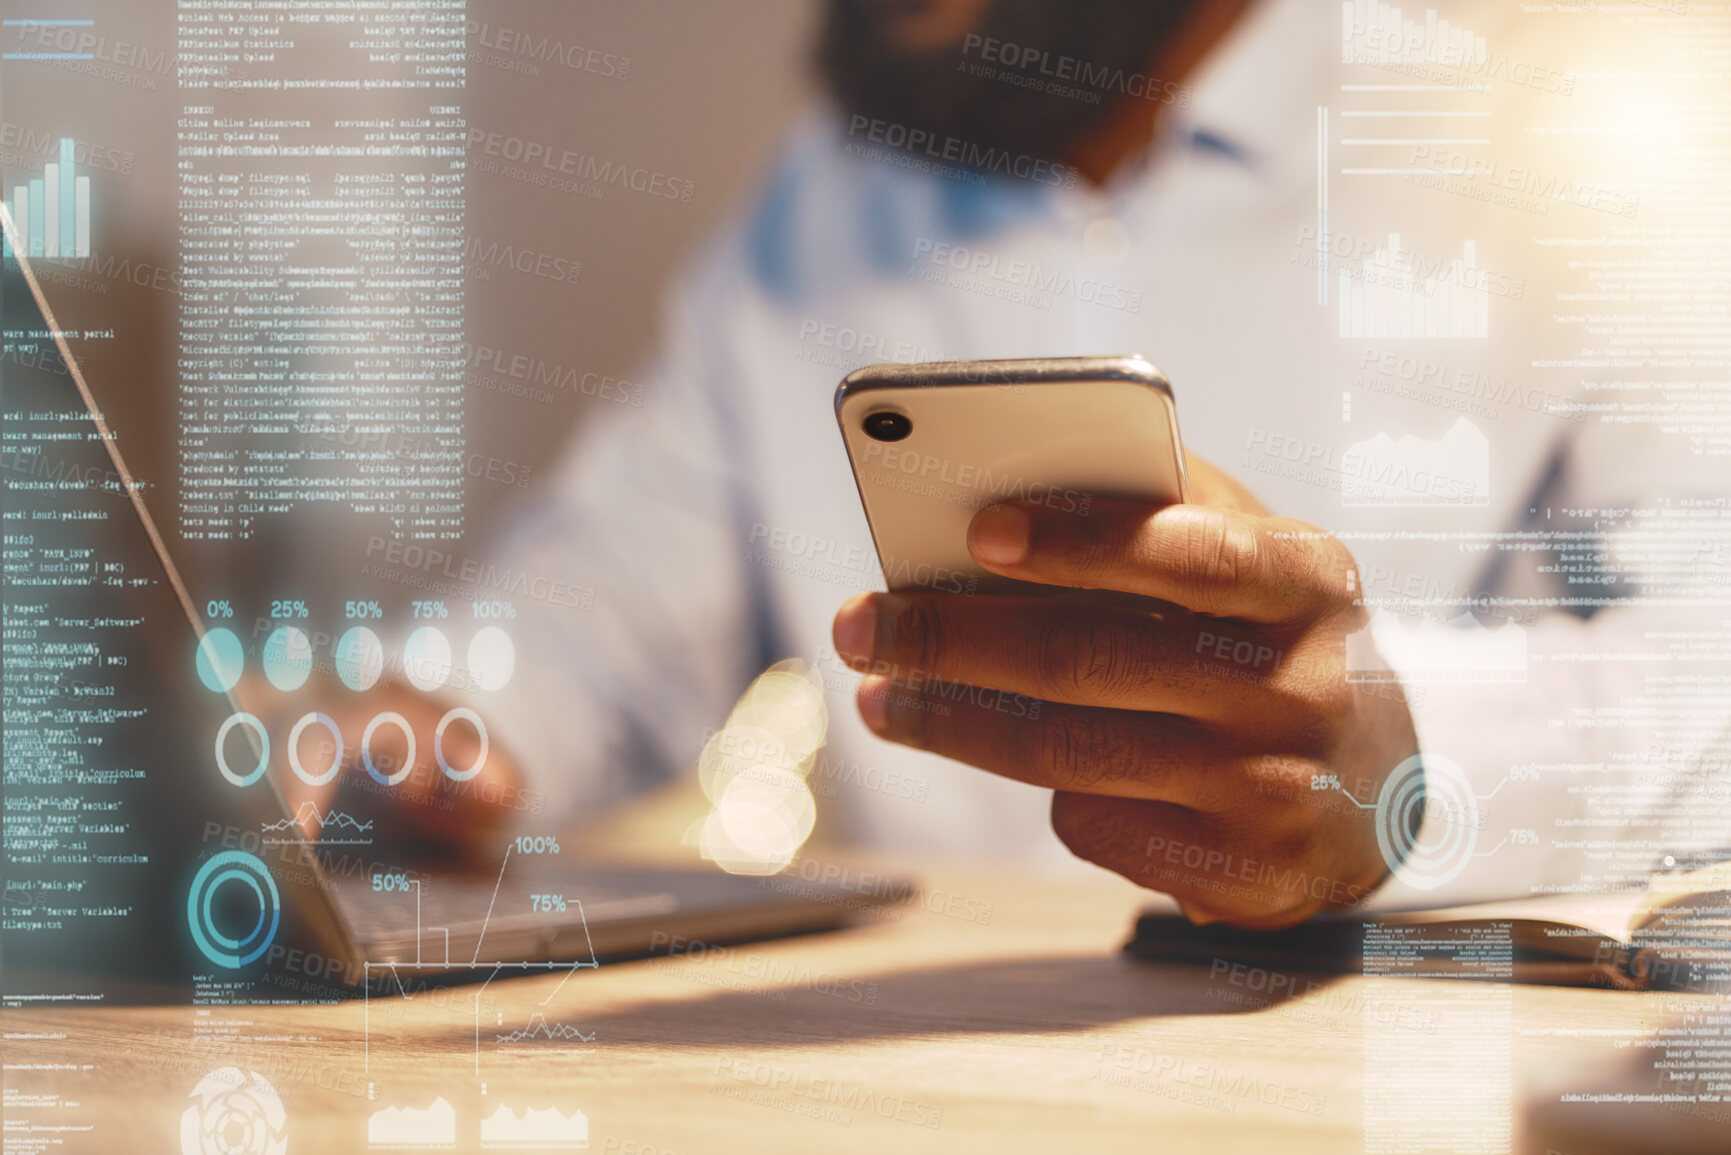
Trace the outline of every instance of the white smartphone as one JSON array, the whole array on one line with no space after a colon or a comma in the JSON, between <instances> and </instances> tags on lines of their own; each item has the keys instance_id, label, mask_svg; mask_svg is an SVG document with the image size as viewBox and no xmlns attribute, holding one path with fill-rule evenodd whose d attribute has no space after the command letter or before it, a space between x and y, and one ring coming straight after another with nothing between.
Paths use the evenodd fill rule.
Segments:
<instances>
[{"instance_id":1,"label":"white smartphone","mask_svg":"<svg viewBox=\"0 0 1731 1155\"><path fill-rule=\"evenodd\" d=\"M988 573L974 562L967 548L967 529L975 512L998 501L1026 500L1084 518L1098 497L1165 505L1188 500L1188 484L1172 386L1161 371L1140 356L1093 357L875 365L857 370L840 382L834 407L889 589L964 593L1029 587Z\"/></svg>"}]
</instances>

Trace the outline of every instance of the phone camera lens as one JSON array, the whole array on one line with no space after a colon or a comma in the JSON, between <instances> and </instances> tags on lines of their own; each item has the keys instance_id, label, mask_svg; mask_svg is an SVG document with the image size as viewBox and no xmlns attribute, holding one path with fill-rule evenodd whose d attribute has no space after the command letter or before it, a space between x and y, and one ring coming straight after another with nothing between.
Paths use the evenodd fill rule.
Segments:
<instances>
[{"instance_id":1,"label":"phone camera lens","mask_svg":"<svg viewBox=\"0 0 1731 1155\"><path fill-rule=\"evenodd\" d=\"M868 415L863 422L864 431L870 438L882 442L898 442L908 437L912 431L912 422L906 415L889 411L882 411Z\"/></svg>"}]
</instances>

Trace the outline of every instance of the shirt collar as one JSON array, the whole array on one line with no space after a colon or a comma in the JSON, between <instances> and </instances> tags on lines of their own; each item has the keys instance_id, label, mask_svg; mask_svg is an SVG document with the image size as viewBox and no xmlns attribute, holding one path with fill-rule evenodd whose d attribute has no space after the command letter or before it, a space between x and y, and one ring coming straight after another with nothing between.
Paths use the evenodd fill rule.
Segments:
<instances>
[{"instance_id":1,"label":"shirt collar","mask_svg":"<svg viewBox=\"0 0 1731 1155\"><path fill-rule=\"evenodd\" d=\"M1313 0L1257 0L1203 63L1184 88L1189 99L1181 101L1170 130L1192 146L1262 172L1274 163L1298 141L1310 141L1304 127L1312 123L1330 55L1326 35L1336 27L1318 17Z\"/></svg>"}]
</instances>

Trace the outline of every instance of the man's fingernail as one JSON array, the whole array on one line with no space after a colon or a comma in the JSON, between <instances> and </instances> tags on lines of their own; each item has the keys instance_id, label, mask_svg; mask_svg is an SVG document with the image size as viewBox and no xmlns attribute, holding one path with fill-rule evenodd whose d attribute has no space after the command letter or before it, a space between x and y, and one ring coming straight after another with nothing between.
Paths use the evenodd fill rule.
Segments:
<instances>
[{"instance_id":1,"label":"man's fingernail","mask_svg":"<svg viewBox=\"0 0 1731 1155\"><path fill-rule=\"evenodd\" d=\"M968 542L971 554L983 564L1002 567L1020 564L1028 555L1031 532L1030 520L1025 510L1013 505L1001 504L989 507L975 516L970 526Z\"/></svg>"},{"instance_id":2,"label":"man's fingernail","mask_svg":"<svg viewBox=\"0 0 1731 1155\"><path fill-rule=\"evenodd\" d=\"M881 735L886 733L888 728L888 696L892 686L888 677L878 675L869 675L862 679L857 694L858 708L862 719L873 732Z\"/></svg>"},{"instance_id":3,"label":"man's fingernail","mask_svg":"<svg viewBox=\"0 0 1731 1155\"><path fill-rule=\"evenodd\" d=\"M862 594L854 597L841 608L833 623L832 636L836 651L851 664L863 664L872 660L875 644L877 611L874 595Z\"/></svg>"}]
</instances>

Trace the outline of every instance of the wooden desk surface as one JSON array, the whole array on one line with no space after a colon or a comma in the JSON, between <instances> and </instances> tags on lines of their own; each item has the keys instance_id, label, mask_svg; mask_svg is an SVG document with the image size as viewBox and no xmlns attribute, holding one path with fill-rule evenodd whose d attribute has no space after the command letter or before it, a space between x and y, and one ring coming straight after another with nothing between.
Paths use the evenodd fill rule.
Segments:
<instances>
[{"instance_id":1,"label":"wooden desk surface","mask_svg":"<svg viewBox=\"0 0 1731 1155\"><path fill-rule=\"evenodd\" d=\"M1707 1002L1703 998L1411 980L1312 980L1225 967L1156 966L1124 960L1117 952L1143 892L1103 874L1056 880L943 868L920 871L926 897L883 921L845 932L602 967L559 977L537 976L324 1006L30 1009L5 1012L7 1150L176 1152L191 1090L211 1070L231 1065L263 1073L286 1109L287 1152L366 1151L369 1115L388 1106L424 1107L440 1095L455 1107L459 1150L481 1150L480 1120L500 1107L580 1109L589 1117L590 1150L636 1155L724 1152L1187 1151L1369 1152L1387 1148L1392 1125L1432 1127L1440 1150L1464 1150L1448 1127L1506 1128L1546 1086ZM499 1045L498 1034L529 1026L538 1013L596 1038ZM28 1127L62 1126L60 1147L30 1148Z\"/></svg>"}]
</instances>

